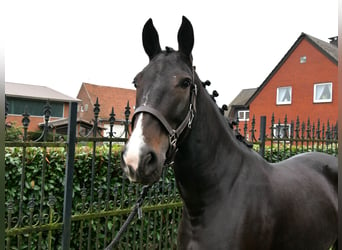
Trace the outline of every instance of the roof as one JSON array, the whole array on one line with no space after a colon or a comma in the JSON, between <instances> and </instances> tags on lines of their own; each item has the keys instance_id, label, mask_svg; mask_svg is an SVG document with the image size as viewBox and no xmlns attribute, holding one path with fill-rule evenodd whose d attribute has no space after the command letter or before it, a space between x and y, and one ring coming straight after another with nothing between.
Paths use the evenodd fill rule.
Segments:
<instances>
[{"instance_id":1,"label":"roof","mask_svg":"<svg viewBox=\"0 0 342 250\"><path fill-rule=\"evenodd\" d=\"M232 117L236 115L235 114L236 109L243 108L247 108L246 105L248 106L248 104L247 104L252 95L257 91L257 88L250 88L248 89L242 89L239 94L235 97L231 103L229 104L228 109L226 113L228 114L228 117Z\"/></svg>"},{"instance_id":2,"label":"roof","mask_svg":"<svg viewBox=\"0 0 342 250\"><path fill-rule=\"evenodd\" d=\"M258 88L250 88L248 89L244 89L240 91L240 92L233 100L230 104L230 106L242 106L246 105L246 104L251 96L254 94L257 89Z\"/></svg>"},{"instance_id":3,"label":"roof","mask_svg":"<svg viewBox=\"0 0 342 250\"><path fill-rule=\"evenodd\" d=\"M87 83L82 83L82 85L85 89L90 100L92 105L94 105L97 98L100 105L100 113L98 117L108 119L109 115L112 111L112 107L114 107L114 111L116 120L124 120L125 118L124 112L128 102L131 109L131 117L134 111L133 108L135 107L136 93L135 89L130 89L115 87L98 85Z\"/></svg>"},{"instance_id":4,"label":"roof","mask_svg":"<svg viewBox=\"0 0 342 250\"><path fill-rule=\"evenodd\" d=\"M48 122L48 126L51 128L53 128L68 125L69 123L69 118L63 118L59 119L51 121ZM76 122L78 123L87 125L91 127L93 126L93 124L85 120L79 118L78 117ZM39 127L43 127L45 124L45 122L38 123ZM100 129L105 129L102 126L98 125L99 130Z\"/></svg>"},{"instance_id":5,"label":"roof","mask_svg":"<svg viewBox=\"0 0 342 250\"><path fill-rule=\"evenodd\" d=\"M281 60L267 77L264 81L257 89L253 95L249 98L247 105L249 105L253 100L262 90L275 74L282 66L292 53L305 38L309 43L310 43L335 64L337 65L338 63L338 47L334 45L309 35L303 32L301 34L296 41L288 51Z\"/></svg>"},{"instance_id":6,"label":"roof","mask_svg":"<svg viewBox=\"0 0 342 250\"><path fill-rule=\"evenodd\" d=\"M72 101L81 101L77 99L66 95L62 93L45 86L26 84L19 83L5 82L5 95L11 97L15 97L31 99L41 99L55 101L69 102Z\"/></svg>"},{"instance_id":7,"label":"roof","mask_svg":"<svg viewBox=\"0 0 342 250\"><path fill-rule=\"evenodd\" d=\"M306 37L308 40L310 42L318 49L330 59L337 65L338 59L338 47L328 42L323 41L319 39L304 33L302 33L301 36Z\"/></svg>"}]
</instances>

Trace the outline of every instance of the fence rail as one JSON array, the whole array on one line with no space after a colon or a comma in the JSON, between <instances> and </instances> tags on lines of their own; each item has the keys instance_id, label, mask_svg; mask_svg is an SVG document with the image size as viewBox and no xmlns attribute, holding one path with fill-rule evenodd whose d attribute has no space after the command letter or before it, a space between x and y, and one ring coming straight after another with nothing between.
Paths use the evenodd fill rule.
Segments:
<instances>
[{"instance_id":1,"label":"fence rail","mask_svg":"<svg viewBox=\"0 0 342 250\"><path fill-rule=\"evenodd\" d=\"M69 134L66 141L48 142L49 109L46 104L45 125L37 141L28 141L29 114L24 112L21 137L20 141L5 141L6 181L6 216L5 220L6 234L6 249L103 249L114 237L130 212L140 193L141 186L129 183L120 167L120 150L129 135L129 123L130 109L128 105L125 109L126 120L122 123L125 138L116 138L113 131L115 116L113 110L108 119L109 129L108 138L98 134L98 118L101 110L97 99L94 109L93 126L87 137L71 138L76 135L74 130L76 126L76 103L70 103ZM269 126L265 116L258 131L254 122L249 129L247 123L236 123L234 128L237 133L248 139L255 149L269 161L274 162L304 151L322 151L336 155L338 148L337 124L306 121L304 124L299 121L287 123L286 119L282 122L277 122L271 117ZM118 249L176 249L177 229L182 210L182 203L170 168L165 168L162 179L149 190L142 208L143 216L141 220L134 220L120 242ZM260 133L260 138L256 139L256 132Z\"/></svg>"}]
</instances>

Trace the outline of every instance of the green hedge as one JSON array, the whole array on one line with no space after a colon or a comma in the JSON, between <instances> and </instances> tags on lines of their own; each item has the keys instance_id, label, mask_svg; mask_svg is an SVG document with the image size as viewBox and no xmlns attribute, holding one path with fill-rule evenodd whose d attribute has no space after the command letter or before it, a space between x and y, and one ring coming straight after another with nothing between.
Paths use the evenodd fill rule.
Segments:
<instances>
[{"instance_id":1,"label":"green hedge","mask_svg":"<svg viewBox=\"0 0 342 250\"><path fill-rule=\"evenodd\" d=\"M87 249L87 237L90 226L91 230L91 237L95 239L99 249L103 248L110 240L126 218L127 214L136 201L140 191L139 185L129 183L120 166L120 160L121 146L117 145L112 147L109 186L107 186L107 170L109 149L108 145L97 146L95 150L94 167L94 180L93 184L94 192L93 202L90 201L91 178L93 155L93 146L90 144L85 146L77 146L75 156L73 186L73 215L91 215L88 219L84 219L72 223L72 237L71 248L82 246ZM5 151L6 187L5 194L6 204L13 209L10 213L12 218L18 218L20 198L22 193L23 200L22 205L22 213L27 220L31 212L37 216L40 208L43 162L45 166L44 195L42 204L43 214L48 215L52 204L55 215L60 223L63 211L64 183L66 152L64 147L54 148L29 148L7 147ZM150 234L143 235L144 241L141 241L141 237L136 239L137 243L149 246L160 244L159 240L163 238L170 246L175 244L176 237L166 240L168 233L164 227L165 223L171 225L168 231L175 233L180 212L178 208L176 215L172 207L158 209L159 204L179 202L180 199L176 190L172 171L169 167L162 181L153 186L144 204L152 209L146 216L144 220L132 223L139 229L149 228ZM37 234L32 234L31 244L40 244L47 247L51 241L61 241L61 230L54 230L49 242L47 233L43 234L41 242ZM93 218L95 214L114 209L127 209L125 213L114 219L102 217L97 219ZM137 236L131 226L131 232L128 232L126 238L123 242L129 242L133 244L132 240ZM17 236L10 238L10 245L17 245ZM22 183L23 165L25 165L25 179ZM17 221L13 221L10 226L6 224L6 228L12 228ZM29 247L26 239L21 245ZM44 216L44 225L50 220ZM106 202L107 190L109 191L109 200ZM155 228L157 234L151 234ZM9 215L8 208L5 215ZM89 206L93 207L91 212Z\"/></svg>"},{"instance_id":2,"label":"green hedge","mask_svg":"<svg viewBox=\"0 0 342 250\"><path fill-rule=\"evenodd\" d=\"M37 199L41 196L42 174L44 161L46 165L45 170L45 175L44 196L48 197L52 195L56 197L56 211L62 208L64 192L64 180L66 156L66 151L64 147L54 148L38 148L40 147L29 148L7 147L5 150L5 184L6 188L5 193L6 201L13 201L17 204L20 197L21 186L23 185L23 201L26 201L33 197ZM80 192L82 188L90 189L92 158L92 149L87 146L77 147L77 151L75 155L74 174L73 184L74 192ZM94 186L106 189L108 157L108 146L96 147L95 165ZM111 183L115 183L122 182L122 173L119 164L119 158L120 147L116 146L112 152L112 166ZM25 165L25 179L23 183L21 181L22 177L23 165ZM80 198L76 194L74 203L80 202ZM23 151L25 149L25 156Z\"/></svg>"}]
</instances>

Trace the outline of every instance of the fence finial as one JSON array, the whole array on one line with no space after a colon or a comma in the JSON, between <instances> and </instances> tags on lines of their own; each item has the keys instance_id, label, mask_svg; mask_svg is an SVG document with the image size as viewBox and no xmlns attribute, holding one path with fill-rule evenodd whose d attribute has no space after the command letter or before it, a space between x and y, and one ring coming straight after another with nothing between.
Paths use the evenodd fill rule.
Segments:
<instances>
[{"instance_id":1,"label":"fence finial","mask_svg":"<svg viewBox=\"0 0 342 250\"><path fill-rule=\"evenodd\" d=\"M93 110L95 119L96 121L98 118L98 117L100 110L100 105L98 101L98 96L96 99L96 102L95 102Z\"/></svg>"},{"instance_id":2,"label":"fence finial","mask_svg":"<svg viewBox=\"0 0 342 250\"><path fill-rule=\"evenodd\" d=\"M114 135L113 131L113 127L115 122L115 118L114 107L112 107L112 111L111 111L109 120L108 120L110 125L110 129L109 136L111 139Z\"/></svg>"},{"instance_id":3,"label":"fence finial","mask_svg":"<svg viewBox=\"0 0 342 250\"><path fill-rule=\"evenodd\" d=\"M127 104L125 108L125 116L126 120L128 120L131 112L130 113L130 109L131 109L129 105L129 101L127 101Z\"/></svg>"},{"instance_id":4,"label":"fence finial","mask_svg":"<svg viewBox=\"0 0 342 250\"><path fill-rule=\"evenodd\" d=\"M46 103L43 108L43 111L45 122L48 122L51 115L52 114L51 110L52 108L48 100L47 99Z\"/></svg>"},{"instance_id":5,"label":"fence finial","mask_svg":"<svg viewBox=\"0 0 342 250\"><path fill-rule=\"evenodd\" d=\"M127 101L127 104L125 108L125 138L128 138L129 130L129 117L131 112L130 111L129 101Z\"/></svg>"},{"instance_id":6,"label":"fence finial","mask_svg":"<svg viewBox=\"0 0 342 250\"><path fill-rule=\"evenodd\" d=\"M27 132L28 126L30 122L29 116L31 115L27 113L27 106L25 106L24 113L21 115L23 116L22 121L24 131L23 140L26 141L27 139Z\"/></svg>"}]
</instances>

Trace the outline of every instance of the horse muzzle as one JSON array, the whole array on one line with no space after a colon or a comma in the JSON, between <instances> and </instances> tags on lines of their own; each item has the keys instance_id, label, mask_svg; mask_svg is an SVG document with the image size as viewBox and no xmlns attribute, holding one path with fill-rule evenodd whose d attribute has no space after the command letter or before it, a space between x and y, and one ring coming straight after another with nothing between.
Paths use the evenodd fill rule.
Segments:
<instances>
[{"instance_id":1,"label":"horse muzzle","mask_svg":"<svg viewBox=\"0 0 342 250\"><path fill-rule=\"evenodd\" d=\"M132 182L136 182L144 184L151 184L159 180L161 176L163 167L165 160L165 156L158 154L152 149L147 146L138 152L130 152L127 146L123 151L121 155L121 166L128 178Z\"/></svg>"}]
</instances>

